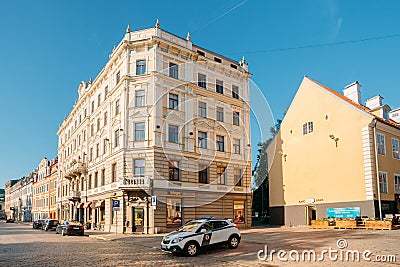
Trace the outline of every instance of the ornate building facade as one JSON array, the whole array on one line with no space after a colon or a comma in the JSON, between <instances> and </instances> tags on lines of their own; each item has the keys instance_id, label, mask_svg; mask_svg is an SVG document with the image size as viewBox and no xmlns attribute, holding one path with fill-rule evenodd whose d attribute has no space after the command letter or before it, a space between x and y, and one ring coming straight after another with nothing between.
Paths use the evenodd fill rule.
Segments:
<instances>
[{"instance_id":1,"label":"ornate building facade","mask_svg":"<svg viewBox=\"0 0 400 267\"><path fill-rule=\"evenodd\" d=\"M60 171L57 205L59 219L78 220L83 223L90 223L93 228L114 232L137 232L150 233L171 231L185 222L203 216L213 216L232 219L241 227L248 228L251 224L251 170L249 79L248 65L244 60L237 62L194 45L188 35L186 39L161 30L158 21L154 28L131 32L129 26L123 39L110 55L110 59L95 79L81 83L78 89L79 96L68 117L62 122L58 131L59 140L58 153Z\"/></svg>"}]
</instances>

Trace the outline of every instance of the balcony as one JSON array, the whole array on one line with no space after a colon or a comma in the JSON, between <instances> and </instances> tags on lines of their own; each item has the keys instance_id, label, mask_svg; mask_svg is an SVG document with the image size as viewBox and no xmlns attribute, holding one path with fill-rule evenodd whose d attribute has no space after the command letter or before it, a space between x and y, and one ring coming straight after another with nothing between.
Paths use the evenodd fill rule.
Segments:
<instances>
[{"instance_id":1,"label":"balcony","mask_svg":"<svg viewBox=\"0 0 400 267\"><path fill-rule=\"evenodd\" d=\"M65 201L75 201L80 200L81 196L80 192L78 191L70 191L68 195L62 197L62 200Z\"/></svg>"},{"instance_id":2,"label":"balcony","mask_svg":"<svg viewBox=\"0 0 400 267\"><path fill-rule=\"evenodd\" d=\"M71 179L77 176L86 172L86 164L82 162L72 162L70 165L65 168L64 169L64 176Z\"/></svg>"},{"instance_id":3,"label":"balcony","mask_svg":"<svg viewBox=\"0 0 400 267\"><path fill-rule=\"evenodd\" d=\"M142 188L145 189L149 188L150 184L150 177L144 176L146 177L132 177L124 178L119 181L119 188L128 189L138 189Z\"/></svg>"}]
</instances>

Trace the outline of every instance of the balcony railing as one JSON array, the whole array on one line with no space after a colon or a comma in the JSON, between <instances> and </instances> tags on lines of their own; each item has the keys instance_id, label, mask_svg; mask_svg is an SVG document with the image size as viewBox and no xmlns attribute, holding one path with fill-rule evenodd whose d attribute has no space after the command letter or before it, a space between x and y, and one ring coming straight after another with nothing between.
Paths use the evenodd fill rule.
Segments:
<instances>
[{"instance_id":1,"label":"balcony railing","mask_svg":"<svg viewBox=\"0 0 400 267\"><path fill-rule=\"evenodd\" d=\"M122 188L148 188L150 185L150 178L146 176L142 177L132 177L124 178L119 181L119 187Z\"/></svg>"},{"instance_id":2,"label":"balcony railing","mask_svg":"<svg viewBox=\"0 0 400 267\"><path fill-rule=\"evenodd\" d=\"M63 202L64 201L67 201L72 200L72 201L80 199L81 195L82 194L78 191L70 191L67 195L62 197Z\"/></svg>"},{"instance_id":3,"label":"balcony railing","mask_svg":"<svg viewBox=\"0 0 400 267\"><path fill-rule=\"evenodd\" d=\"M68 178L72 178L81 174L82 174L86 172L86 164L82 162L76 162L65 168L64 169L65 173L65 177Z\"/></svg>"}]
</instances>

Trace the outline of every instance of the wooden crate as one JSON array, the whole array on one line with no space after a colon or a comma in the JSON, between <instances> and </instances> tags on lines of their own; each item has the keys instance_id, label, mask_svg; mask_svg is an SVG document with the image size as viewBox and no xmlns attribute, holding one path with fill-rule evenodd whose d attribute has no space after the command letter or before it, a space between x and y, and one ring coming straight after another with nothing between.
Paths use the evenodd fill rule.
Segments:
<instances>
[{"instance_id":1,"label":"wooden crate","mask_svg":"<svg viewBox=\"0 0 400 267\"><path fill-rule=\"evenodd\" d=\"M312 220L311 225L312 228L328 228L329 226L329 221L323 220Z\"/></svg>"},{"instance_id":2,"label":"wooden crate","mask_svg":"<svg viewBox=\"0 0 400 267\"><path fill-rule=\"evenodd\" d=\"M336 225L335 228L344 229L353 229L358 228L355 220L337 220L335 221Z\"/></svg>"},{"instance_id":3,"label":"wooden crate","mask_svg":"<svg viewBox=\"0 0 400 267\"><path fill-rule=\"evenodd\" d=\"M390 230L392 229L392 225L391 221L366 221L365 224L365 228L370 229L377 229L386 230Z\"/></svg>"}]
</instances>

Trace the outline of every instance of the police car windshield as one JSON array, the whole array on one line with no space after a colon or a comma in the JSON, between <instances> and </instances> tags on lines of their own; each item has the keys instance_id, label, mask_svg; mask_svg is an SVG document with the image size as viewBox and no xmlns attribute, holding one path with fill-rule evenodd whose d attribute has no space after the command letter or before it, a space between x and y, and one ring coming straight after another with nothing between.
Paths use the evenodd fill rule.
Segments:
<instances>
[{"instance_id":1,"label":"police car windshield","mask_svg":"<svg viewBox=\"0 0 400 267\"><path fill-rule=\"evenodd\" d=\"M182 232L194 232L197 228L197 227L203 223L204 222L195 221L191 221L193 222L189 222L178 229L177 231Z\"/></svg>"}]
</instances>

